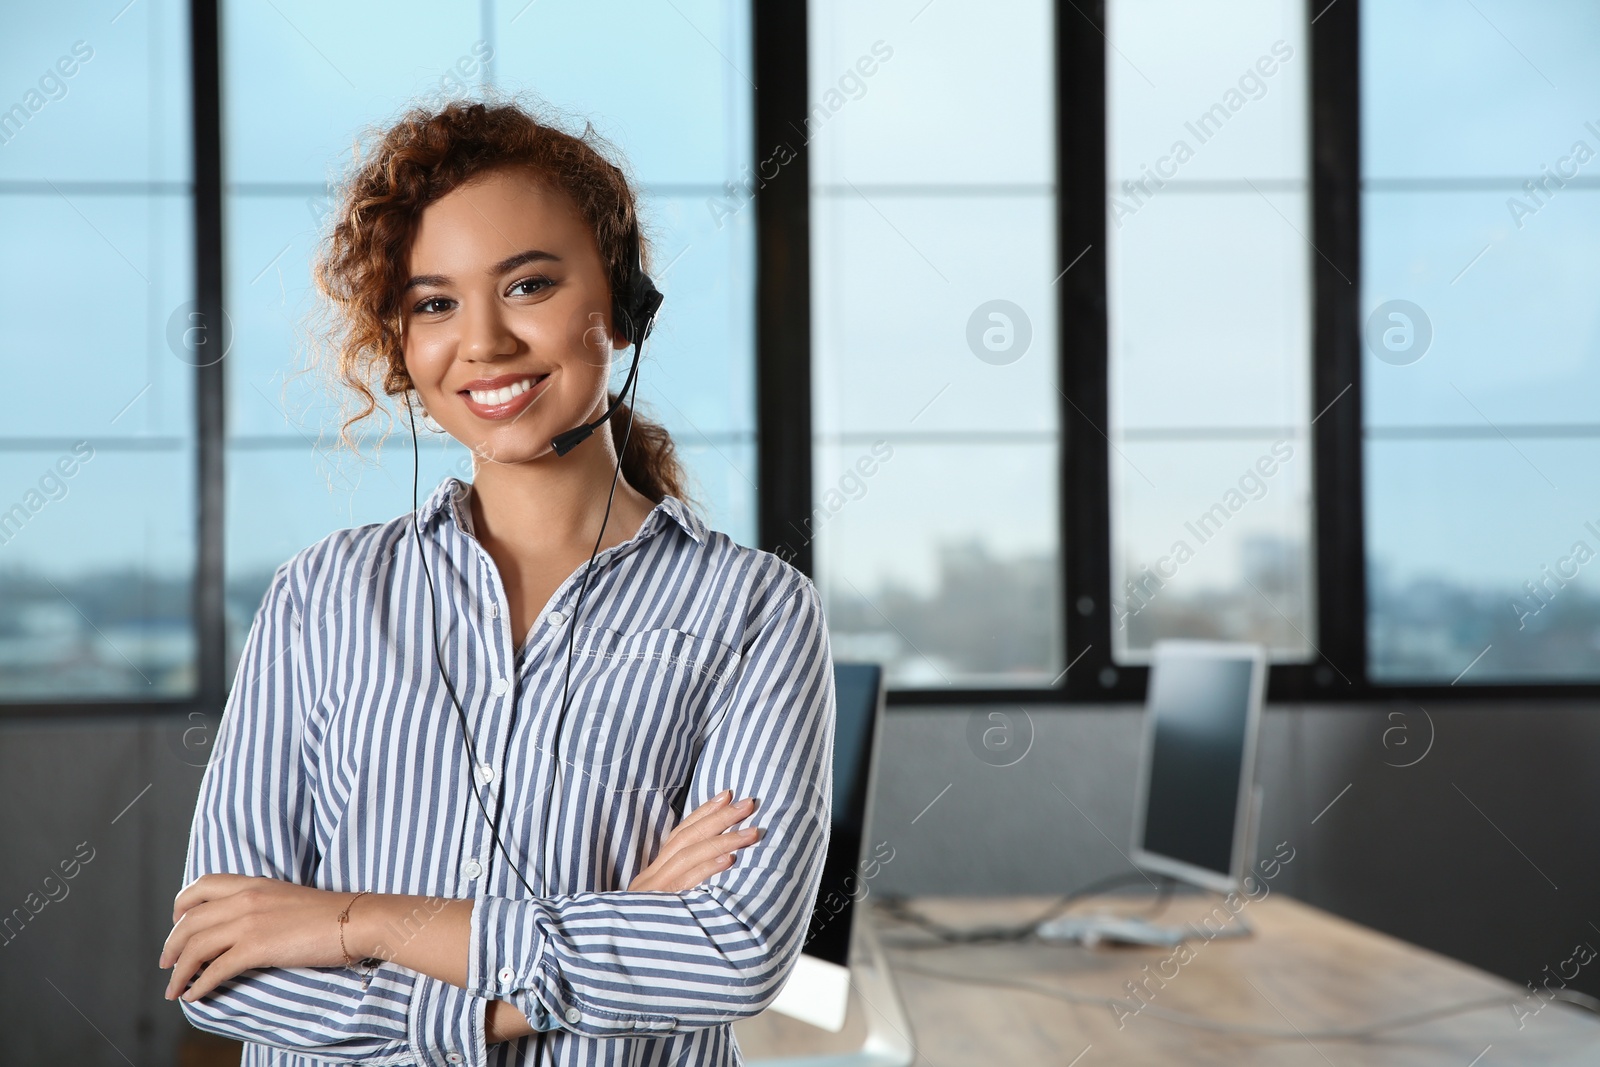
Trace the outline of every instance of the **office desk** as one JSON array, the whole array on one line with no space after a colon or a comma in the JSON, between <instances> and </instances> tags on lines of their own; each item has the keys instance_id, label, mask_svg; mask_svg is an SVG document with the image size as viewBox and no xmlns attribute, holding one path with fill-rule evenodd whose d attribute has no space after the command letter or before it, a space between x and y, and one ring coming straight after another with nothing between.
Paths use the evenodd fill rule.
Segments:
<instances>
[{"instance_id":1,"label":"office desk","mask_svg":"<svg viewBox=\"0 0 1600 1067\"><path fill-rule=\"evenodd\" d=\"M1527 989L1275 893L1241 911L1256 933L1240 940L1195 940L1189 960L1160 965L1174 950L1142 947L1088 948L1039 942L929 949L910 947L932 939L874 909L872 916L911 1022L919 1066L954 1067L971 1064L1152 1065L1194 1064L1335 1067L1374 1065L1473 1067L1547 1063L1600 1065L1600 1018L1563 1003L1524 1001ZM1225 1023L1305 1033L1362 1025L1460 1002L1502 996L1532 1013L1521 1018L1508 1006L1491 1007L1361 1039L1275 1038L1213 1033L1154 1017L1124 986L1147 976L1147 1005ZM1023 922L1049 906L1049 898L962 899L926 897L914 903L928 917L958 927ZM738 1037L747 1056L781 1056L803 1030L812 1048L819 1032L769 1012L737 1025ZM959 978L1031 981L1086 997L1120 999L1131 1012L1121 1018L1107 1005L1072 1004L1031 992L934 978L920 972L933 970ZM1178 895L1157 922L1197 921L1220 903L1218 896ZM1142 904L1128 898L1103 898L1077 903L1072 910L1139 913ZM846 1045L861 1021L853 1017L839 1040Z\"/></svg>"}]
</instances>

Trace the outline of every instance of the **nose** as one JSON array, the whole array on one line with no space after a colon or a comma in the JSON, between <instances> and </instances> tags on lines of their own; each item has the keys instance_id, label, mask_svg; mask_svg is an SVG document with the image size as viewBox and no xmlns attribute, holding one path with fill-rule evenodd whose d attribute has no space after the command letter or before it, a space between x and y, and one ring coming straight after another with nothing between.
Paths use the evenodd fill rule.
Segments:
<instances>
[{"instance_id":1,"label":"nose","mask_svg":"<svg viewBox=\"0 0 1600 1067\"><path fill-rule=\"evenodd\" d=\"M514 351L516 342L503 317L500 309L494 301L477 300L463 303L461 318L462 333L459 339L459 356L465 359L490 359Z\"/></svg>"}]
</instances>

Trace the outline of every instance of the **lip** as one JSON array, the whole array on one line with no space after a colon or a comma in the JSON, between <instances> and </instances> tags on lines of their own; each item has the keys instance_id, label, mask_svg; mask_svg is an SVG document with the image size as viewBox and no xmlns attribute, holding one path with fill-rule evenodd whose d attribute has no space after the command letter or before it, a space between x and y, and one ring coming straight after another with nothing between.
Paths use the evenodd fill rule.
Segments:
<instances>
[{"instance_id":1,"label":"lip","mask_svg":"<svg viewBox=\"0 0 1600 1067\"><path fill-rule=\"evenodd\" d=\"M523 373L504 375L489 379L476 380L458 392L468 409L481 418L493 420L509 419L517 415L544 392L550 377L548 373ZM479 391L502 388L527 379L534 379L534 385L504 404L484 405L477 402L470 396L469 390Z\"/></svg>"}]
</instances>

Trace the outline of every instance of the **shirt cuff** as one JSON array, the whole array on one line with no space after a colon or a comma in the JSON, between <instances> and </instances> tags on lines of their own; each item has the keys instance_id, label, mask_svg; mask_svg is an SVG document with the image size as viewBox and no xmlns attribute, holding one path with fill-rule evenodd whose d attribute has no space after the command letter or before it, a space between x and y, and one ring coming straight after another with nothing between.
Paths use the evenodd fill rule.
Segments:
<instances>
[{"instance_id":1,"label":"shirt cuff","mask_svg":"<svg viewBox=\"0 0 1600 1067\"><path fill-rule=\"evenodd\" d=\"M536 992L538 970L543 966L547 941L532 902L489 896L476 898L470 917L467 990L478 997L509 1001L521 1011L536 1031L558 1029L564 1021L580 1022L581 1016L570 1002L547 1003L538 993L556 987L558 983L546 983Z\"/></svg>"},{"instance_id":2,"label":"shirt cuff","mask_svg":"<svg viewBox=\"0 0 1600 1067\"><path fill-rule=\"evenodd\" d=\"M556 920L552 911L542 901L489 896L476 898L470 921L467 991L480 998L506 1000L520 1009L537 1031L562 1029L586 1036L606 1038L638 1034L662 1035L675 1029L678 1021L666 1015L606 1010L583 1000L560 969L547 928Z\"/></svg>"},{"instance_id":3,"label":"shirt cuff","mask_svg":"<svg viewBox=\"0 0 1600 1067\"><path fill-rule=\"evenodd\" d=\"M487 1067L488 1057L485 1028L487 1001L466 990L419 972L413 987L408 1028L411 1045L416 1054L418 1067Z\"/></svg>"}]
</instances>

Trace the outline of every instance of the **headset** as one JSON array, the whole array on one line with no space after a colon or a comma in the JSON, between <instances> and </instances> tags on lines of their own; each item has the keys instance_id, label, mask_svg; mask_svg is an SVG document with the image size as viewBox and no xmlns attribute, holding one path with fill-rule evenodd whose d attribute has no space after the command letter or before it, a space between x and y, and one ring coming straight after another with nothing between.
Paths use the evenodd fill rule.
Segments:
<instances>
[{"instance_id":1,"label":"headset","mask_svg":"<svg viewBox=\"0 0 1600 1067\"><path fill-rule=\"evenodd\" d=\"M628 396L630 400L625 428L599 534L584 569L575 607L568 621L567 649L561 703L553 733L555 762L543 812L540 843L549 859L549 813L555 798L556 776L561 771L561 733L568 708L571 665L576 631L592 568L609 519L622 460L630 437L637 392L637 374L642 346L653 326L664 297L642 266L642 236L635 218L627 242L631 267L618 292L613 292L612 321L615 332L634 347L628 376L615 398L599 418L558 434L551 443L558 457L568 453L610 419ZM427 579L431 601L436 664L457 713L470 765L471 787L498 850L533 899L543 895L534 891L515 864L498 835L498 821L506 788L498 790L492 817L483 801L477 771L479 763L464 710L443 666L436 593L422 545L418 515L418 451L414 409L408 403L413 441L413 525L422 569ZM541 888L547 887L550 862L539 864ZM535 1062L542 1061L545 1031L540 1030ZM513 704L508 730L514 730L517 704ZM491 867L486 863L483 878L486 885Z\"/></svg>"}]
</instances>

